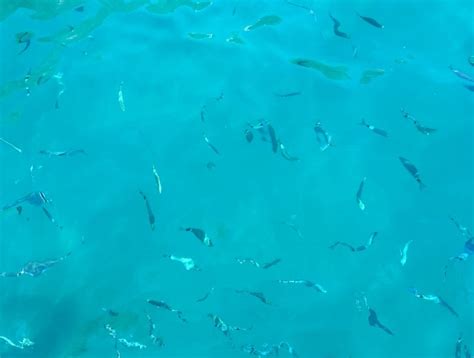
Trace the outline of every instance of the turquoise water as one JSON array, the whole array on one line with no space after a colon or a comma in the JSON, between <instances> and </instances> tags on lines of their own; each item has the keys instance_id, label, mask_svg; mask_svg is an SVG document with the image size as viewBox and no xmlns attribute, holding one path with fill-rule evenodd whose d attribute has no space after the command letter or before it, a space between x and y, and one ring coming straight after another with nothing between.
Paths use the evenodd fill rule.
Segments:
<instances>
[{"instance_id":1,"label":"turquoise water","mask_svg":"<svg viewBox=\"0 0 474 358\"><path fill-rule=\"evenodd\" d=\"M474 351L474 289L473 258L449 260L462 252L469 235L458 230L450 217L474 231L473 194L473 93L463 86L474 84L455 75L448 66L474 77L468 58L473 55L473 4L468 1L293 1L306 9L278 0L216 0L210 5L189 1L137 0L126 5L120 0L94 1L0 1L1 66L0 87L0 137L12 144L0 143L0 206L5 206L32 192L42 191L51 202L35 205L23 201L21 215L15 208L3 210L0 220L0 272L19 272L28 262L52 260L72 254L37 277L0 277L0 334L16 344L26 337L35 344L21 349L0 340L0 357L116 357L115 341L103 326L109 323L119 337L148 346L142 350L117 343L122 357L252 357L242 346L287 343L302 357L455 357L456 340L462 335L464 345ZM261 122L272 127L294 161L285 159L280 148L274 154L268 133L248 126ZM415 296L409 287L440 297L458 312L457 318L441 305ZM317 121L332 139L332 145L322 152L313 127ZM214 244L210 248L181 228L203 228ZM227 325L249 329L223 334L207 314L218 315ZM394 332L393 336L368 324L368 307L375 310L381 323ZM405 157L416 167L426 188L422 190L398 157ZM372 232L379 232L372 245L361 251L331 245L340 240L356 247L365 244ZM268 15L280 17L281 21L244 32L245 27ZM190 270L162 255L192 258L200 270ZM147 314L151 317L165 346L153 343L149 336ZM146 299L161 300L181 311L186 323L173 312L149 304ZM324 63L326 72L292 63L296 58ZM424 126L437 130L425 135L399 110L403 108ZM323 287L326 293L302 284L284 284L278 280L308 280ZM278 258L282 261L266 269L235 259L251 258L262 264ZM16 33L32 32L31 45L22 53L25 43L18 43ZM389 133L387 139L360 125L361 119ZM350 39L334 35L330 12ZM152 230L141 190L146 196L157 222ZM359 209L355 194L365 176L362 197L366 210ZM377 28L359 18L356 13L376 19L384 28ZM360 79L366 69L380 74L365 84ZM40 154L41 150L55 152L83 149L76 155ZM400 264L400 250L411 240L405 265ZM262 292L270 305L245 291ZM152 170L154 165L162 183L161 195ZM212 34L212 38L194 39L189 33ZM244 43L225 41L235 32ZM245 139L246 128L255 136L250 144ZM164 12L156 12L149 4L161 5ZM282 346L279 357L292 357ZM218 155L207 144L203 136L219 151ZM43 213L45 207L55 223Z\"/></svg>"}]
</instances>

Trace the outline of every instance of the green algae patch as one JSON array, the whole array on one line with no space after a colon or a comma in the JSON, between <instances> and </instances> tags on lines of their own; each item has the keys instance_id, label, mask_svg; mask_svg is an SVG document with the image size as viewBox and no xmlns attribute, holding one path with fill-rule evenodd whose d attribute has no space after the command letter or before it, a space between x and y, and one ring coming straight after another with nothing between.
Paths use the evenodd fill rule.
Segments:
<instances>
[{"instance_id":1,"label":"green algae patch","mask_svg":"<svg viewBox=\"0 0 474 358\"><path fill-rule=\"evenodd\" d=\"M101 26L105 19L112 14L121 12L124 13L131 12L136 10L148 2L147 0L135 0L127 2L120 0L103 0L103 7L99 9L96 15L85 20L76 26L71 26L52 35L40 38L39 41L44 42L54 42L62 45L66 45L76 41L78 41L88 37L94 30Z\"/></svg>"},{"instance_id":2,"label":"green algae patch","mask_svg":"<svg viewBox=\"0 0 474 358\"><path fill-rule=\"evenodd\" d=\"M252 31L258 28L265 26L274 26L279 24L283 21L282 20L279 16L273 15L267 15L257 20L257 22L252 25L249 25L244 28L244 31Z\"/></svg>"},{"instance_id":3,"label":"green algae patch","mask_svg":"<svg viewBox=\"0 0 474 358\"><path fill-rule=\"evenodd\" d=\"M106 7L99 10L97 14L93 17L85 20L81 23L75 27L70 27L66 29L60 31L53 35L40 38L39 41L42 42L52 42L57 43L62 45L66 45L79 40L86 38L92 32L101 25L106 18L110 15L111 11L109 8Z\"/></svg>"},{"instance_id":4,"label":"green algae patch","mask_svg":"<svg viewBox=\"0 0 474 358\"><path fill-rule=\"evenodd\" d=\"M238 44L243 44L245 43L243 39L242 39L238 33L232 33L226 40L226 42Z\"/></svg>"},{"instance_id":5,"label":"green algae patch","mask_svg":"<svg viewBox=\"0 0 474 358\"><path fill-rule=\"evenodd\" d=\"M382 76L385 72L383 69L370 69L363 72L361 77L360 79L360 83L363 84L367 84L369 83L375 78Z\"/></svg>"},{"instance_id":6,"label":"green algae patch","mask_svg":"<svg viewBox=\"0 0 474 358\"><path fill-rule=\"evenodd\" d=\"M157 2L150 5L147 8L148 11L153 13L160 14L170 13L173 12L180 7L186 7L190 8L195 11L200 11L206 8L213 3L210 1L205 1L183 0L158 0Z\"/></svg>"},{"instance_id":7,"label":"green algae patch","mask_svg":"<svg viewBox=\"0 0 474 358\"><path fill-rule=\"evenodd\" d=\"M25 9L30 10L33 12L31 16L33 19L46 20L53 18L65 12L70 11L79 6L84 4L85 0L63 0L59 1L47 0L0 0L0 21L5 19L19 9Z\"/></svg>"},{"instance_id":8,"label":"green algae patch","mask_svg":"<svg viewBox=\"0 0 474 358\"><path fill-rule=\"evenodd\" d=\"M316 70L320 72L327 78L334 80L346 80L351 79L347 73L347 66L336 66L328 65L318 61L308 59L298 58L291 60L291 63L304 67L309 68Z\"/></svg>"},{"instance_id":9,"label":"green algae patch","mask_svg":"<svg viewBox=\"0 0 474 358\"><path fill-rule=\"evenodd\" d=\"M213 34L211 33L203 33L192 32L188 33L188 36L193 39L198 40L209 39L213 38Z\"/></svg>"}]
</instances>

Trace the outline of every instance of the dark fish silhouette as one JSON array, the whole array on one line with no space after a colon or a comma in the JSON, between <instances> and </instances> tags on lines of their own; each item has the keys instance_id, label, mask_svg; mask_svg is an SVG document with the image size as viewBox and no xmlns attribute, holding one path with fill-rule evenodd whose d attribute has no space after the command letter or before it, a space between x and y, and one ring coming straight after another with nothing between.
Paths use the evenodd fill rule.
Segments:
<instances>
[{"instance_id":1,"label":"dark fish silhouette","mask_svg":"<svg viewBox=\"0 0 474 358\"><path fill-rule=\"evenodd\" d=\"M32 192L16 200L12 203L4 206L2 210L5 211L15 207L18 213L21 214L23 210L21 204L27 203L33 206L40 207L48 219L55 225L62 230L62 227L57 223L55 219L49 211L45 206L46 204L50 202L44 193L40 191Z\"/></svg>"},{"instance_id":2,"label":"dark fish silhouette","mask_svg":"<svg viewBox=\"0 0 474 358\"><path fill-rule=\"evenodd\" d=\"M284 94L276 93L274 94L275 96L283 98L296 96L301 95L301 92L291 92L287 93L282 93Z\"/></svg>"},{"instance_id":3,"label":"dark fish silhouette","mask_svg":"<svg viewBox=\"0 0 474 358\"><path fill-rule=\"evenodd\" d=\"M464 84L464 87L470 91L474 92L474 85L468 85Z\"/></svg>"},{"instance_id":4,"label":"dark fish silhouette","mask_svg":"<svg viewBox=\"0 0 474 358\"><path fill-rule=\"evenodd\" d=\"M40 149L39 154L50 156L64 157L65 156L74 156L80 154L86 155L85 154L87 153L82 149L74 149L76 150L58 151L41 150Z\"/></svg>"},{"instance_id":5,"label":"dark fish silhouette","mask_svg":"<svg viewBox=\"0 0 474 358\"><path fill-rule=\"evenodd\" d=\"M269 124L268 125L268 131L271 141L272 146L272 150L275 154L278 150L278 142L274 128Z\"/></svg>"},{"instance_id":6,"label":"dark fish silhouette","mask_svg":"<svg viewBox=\"0 0 474 358\"><path fill-rule=\"evenodd\" d=\"M159 300L161 301L150 299L148 299L147 302L152 305L156 307L164 309L177 314L178 317L182 322L187 323L187 320L182 316L182 312L178 310L173 308L168 304L166 302Z\"/></svg>"},{"instance_id":7,"label":"dark fish silhouette","mask_svg":"<svg viewBox=\"0 0 474 358\"><path fill-rule=\"evenodd\" d=\"M330 134L324 130L320 122L316 122L314 129L316 136L316 138L319 144L321 152L322 151L324 151L332 145L332 138Z\"/></svg>"},{"instance_id":8,"label":"dark fish silhouette","mask_svg":"<svg viewBox=\"0 0 474 358\"><path fill-rule=\"evenodd\" d=\"M440 297L436 295L430 294L423 294L419 292L416 288L412 287L410 287L408 291L418 298L436 303L447 309L450 313L459 318L459 314L443 299Z\"/></svg>"},{"instance_id":9,"label":"dark fish silhouette","mask_svg":"<svg viewBox=\"0 0 474 358\"><path fill-rule=\"evenodd\" d=\"M215 327L221 331L226 337L230 337L231 330L232 331L246 331L250 329L251 328L244 328L233 326L231 326L225 323L219 316L212 314L208 314L208 317L212 320L214 327Z\"/></svg>"},{"instance_id":10,"label":"dark fish silhouette","mask_svg":"<svg viewBox=\"0 0 474 358\"><path fill-rule=\"evenodd\" d=\"M208 291L205 295L200 298L195 301L197 302L202 302L206 300L214 290L214 288L210 288L212 289Z\"/></svg>"},{"instance_id":11,"label":"dark fish silhouette","mask_svg":"<svg viewBox=\"0 0 474 358\"><path fill-rule=\"evenodd\" d=\"M378 232L373 232L369 238L368 242L364 245L359 246L355 247L345 242L337 241L328 248L333 249L338 246L344 246L349 248L352 252L356 252L363 251L367 249L372 245L375 238L378 234Z\"/></svg>"},{"instance_id":12,"label":"dark fish silhouette","mask_svg":"<svg viewBox=\"0 0 474 358\"><path fill-rule=\"evenodd\" d=\"M410 161L403 157L399 157L399 159L405 168L418 183L421 191L422 190L427 187L426 186L422 181L419 173L418 170L415 165L413 165Z\"/></svg>"},{"instance_id":13,"label":"dark fish silhouette","mask_svg":"<svg viewBox=\"0 0 474 358\"><path fill-rule=\"evenodd\" d=\"M263 292L254 291L242 290L236 290L236 293L243 294L247 294L255 297L265 304L270 305L270 302L268 301L263 293Z\"/></svg>"},{"instance_id":14,"label":"dark fish silhouette","mask_svg":"<svg viewBox=\"0 0 474 358\"><path fill-rule=\"evenodd\" d=\"M74 9L76 12L83 12L85 7L83 6L79 6Z\"/></svg>"},{"instance_id":15,"label":"dark fish silhouette","mask_svg":"<svg viewBox=\"0 0 474 358\"><path fill-rule=\"evenodd\" d=\"M20 271L16 272L4 272L0 273L0 277L14 277L27 276L36 277L42 274L49 269L54 266L58 263L64 260L69 256L70 256L71 252L70 252L63 256L57 259L50 260L38 262L36 261L28 262Z\"/></svg>"},{"instance_id":16,"label":"dark fish silhouette","mask_svg":"<svg viewBox=\"0 0 474 358\"><path fill-rule=\"evenodd\" d=\"M152 210L148 199L146 195L141 191L139 191L140 194L143 198L145 202L148 216L148 220L152 230L152 232L155 228L155 217Z\"/></svg>"},{"instance_id":17,"label":"dark fish silhouette","mask_svg":"<svg viewBox=\"0 0 474 358\"><path fill-rule=\"evenodd\" d=\"M454 67L450 65L449 68L455 75L462 79L472 82L474 82L474 78L467 74L457 69L453 68Z\"/></svg>"},{"instance_id":18,"label":"dark fish silhouette","mask_svg":"<svg viewBox=\"0 0 474 358\"><path fill-rule=\"evenodd\" d=\"M181 230L182 230L190 232L205 245L212 248L213 244L210 238L209 238L204 230L197 228L188 227L186 228L181 228Z\"/></svg>"},{"instance_id":19,"label":"dark fish silhouette","mask_svg":"<svg viewBox=\"0 0 474 358\"><path fill-rule=\"evenodd\" d=\"M49 200L48 200L43 192L38 191L36 192L32 192L16 200L12 203L5 206L4 206L2 210L8 210L14 207L16 207L23 203L27 203L34 206L38 206L41 207L49 202Z\"/></svg>"},{"instance_id":20,"label":"dark fish silhouette","mask_svg":"<svg viewBox=\"0 0 474 358\"><path fill-rule=\"evenodd\" d=\"M365 176L361 182L360 182L356 195L356 201L359 207L362 211L365 210L365 204L362 200L362 195L366 179Z\"/></svg>"},{"instance_id":21,"label":"dark fish silhouette","mask_svg":"<svg viewBox=\"0 0 474 358\"><path fill-rule=\"evenodd\" d=\"M33 33L29 32L25 31L27 32L21 32L16 34L16 39L19 44L25 43L25 47L17 54L21 54L26 51L29 47L31 43L31 38L33 37Z\"/></svg>"},{"instance_id":22,"label":"dark fish silhouette","mask_svg":"<svg viewBox=\"0 0 474 358\"><path fill-rule=\"evenodd\" d=\"M204 136L204 139L208 146L218 155L220 155L220 153L218 149L210 142L207 136Z\"/></svg>"},{"instance_id":23,"label":"dark fish silhouette","mask_svg":"<svg viewBox=\"0 0 474 358\"><path fill-rule=\"evenodd\" d=\"M357 13L357 14L361 19L375 27L382 29L385 27L379 23L379 22L374 19L369 17L363 16Z\"/></svg>"},{"instance_id":24,"label":"dark fish silhouette","mask_svg":"<svg viewBox=\"0 0 474 358\"><path fill-rule=\"evenodd\" d=\"M387 138L388 137L388 133L384 130L377 128L372 125L367 123L364 118L359 124L367 128L373 132L374 133Z\"/></svg>"},{"instance_id":25,"label":"dark fish silhouette","mask_svg":"<svg viewBox=\"0 0 474 358\"><path fill-rule=\"evenodd\" d=\"M348 34L341 31L339 29L341 25L340 21L339 21L329 13L329 17L332 19L333 23L333 30L335 35L343 38L350 39L350 37Z\"/></svg>"},{"instance_id":26,"label":"dark fish silhouette","mask_svg":"<svg viewBox=\"0 0 474 358\"><path fill-rule=\"evenodd\" d=\"M391 330L379 322L376 312L373 309L369 308L369 314L368 321L370 326L377 327L381 329L387 333L388 334L393 336L394 334Z\"/></svg>"},{"instance_id":27,"label":"dark fish silhouette","mask_svg":"<svg viewBox=\"0 0 474 358\"><path fill-rule=\"evenodd\" d=\"M403 109L401 109L401 110L403 117L408 119L412 121L418 131L426 135L429 135L437 131L436 129L423 126L419 121Z\"/></svg>"},{"instance_id":28,"label":"dark fish silhouette","mask_svg":"<svg viewBox=\"0 0 474 358\"><path fill-rule=\"evenodd\" d=\"M253 141L254 137L253 133L251 129L245 129L245 133L244 131L245 137L247 142L250 143Z\"/></svg>"}]
</instances>

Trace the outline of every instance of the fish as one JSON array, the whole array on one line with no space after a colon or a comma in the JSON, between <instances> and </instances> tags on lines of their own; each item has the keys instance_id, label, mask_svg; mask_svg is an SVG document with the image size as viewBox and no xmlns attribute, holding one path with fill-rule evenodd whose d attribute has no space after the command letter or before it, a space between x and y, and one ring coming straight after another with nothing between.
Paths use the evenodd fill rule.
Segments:
<instances>
[{"instance_id":1,"label":"fish","mask_svg":"<svg viewBox=\"0 0 474 358\"><path fill-rule=\"evenodd\" d=\"M24 31L25 32L20 32L16 34L16 40L18 43L19 44L25 44L25 47L17 54L21 54L24 52L30 47L32 36L33 38L33 34L32 32Z\"/></svg>"},{"instance_id":2,"label":"fish","mask_svg":"<svg viewBox=\"0 0 474 358\"><path fill-rule=\"evenodd\" d=\"M400 250L400 262L403 267L406 263L407 259L407 254L409 247L413 241L414 240L408 240L410 241L406 242L403 248L403 249Z\"/></svg>"},{"instance_id":3,"label":"fish","mask_svg":"<svg viewBox=\"0 0 474 358\"><path fill-rule=\"evenodd\" d=\"M206 300L207 300L207 299L214 290L214 287L212 287L205 295L197 299L196 302L202 302Z\"/></svg>"},{"instance_id":4,"label":"fish","mask_svg":"<svg viewBox=\"0 0 474 358\"><path fill-rule=\"evenodd\" d=\"M453 68L454 67L450 65L449 68L456 76L462 79L472 82L474 82L474 78L467 74L457 69Z\"/></svg>"},{"instance_id":5,"label":"fish","mask_svg":"<svg viewBox=\"0 0 474 358\"><path fill-rule=\"evenodd\" d=\"M75 8L74 7L74 11L78 12L82 12L80 13L84 12L85 7L82 5L83 6L79 6Z\"/></svg>"},{"instance_id":6,"label":"fish","mask_svg":"<svg viewBox=\"0 0 474 358\"><path fill-rule=\"evenodd\" d=\"M334 80L344 80L351 79L347 73L347 69L348 70L346 66L336 66L328 65L319 61L302 58L298 58L291 60L291 63L300 66L313 69L318 71L322 73L325 77Z\"/></svg>"},{"instance_id":7,"label":"fish","mask_svg":"<svg viewBox=\"0 0 474 358\"><path fill-rule=\"evenodd\" d=\"M20 198L9 204L4 206L2 210L5 211L18 206L23 203L27 203L31 205L41 207L46 204L50 201L43 192L39 191L35 191L28 194Z\"/></svg>"},{"instance_id":8,"label":"fish","mask_svg":"<svg viewBox=\"0 0 474 358\"><path fill-rule=\"evenodd\" d=\"M210 161L210 162L207 163L206 166L208 170L211 170L215 168L216 166L216 164L215 163Z\"/></svg>"},{"instance_id":9,"label":"fish","mask_svg":"<svg viewBox=\"0 0 474 358\"><path fill-rule=\"evenodd\" d=\"M359 124L367 128L374 133L378 135L382 136L386 138L388 137L388 135L387 131L377 128L376 127L372 125L367 123L364 118L363 118Z\"/></svg>"},{"instance_id":10,"label":"fish","mask_svg":"<svg viewBox=\"0 0 474 358\"><path fill-rule=\"evenodd\" d=\"M472 66L474 66L474 55L472 55L468 57L468 63Z\"/></svg>"},{"instance_id":11,"label":"fish","mask_svg":"<svg viewBox=\"0 0 474 358\"><path fill-rule=\"evenodd\" d=\"M147 197L142 191L139 191L140 194L143 198L145 202L146 207L148 216L148 220L152 230L153 232L155 229L155 216L152 211L151 206Z\"/></svg>"},{"instance_id":12,"label":"fish","mask_svg":"<svg viewBox=\"0 0 474 358\"><path fill-rule=\"evenodd\" d=\"M433 133L437 131L437 129L426 127L422 125L418 122L414 122L416 129L423 134L427 135L431 135Z\"/></svg>"},{"instance_id":13,"label":"fish","mask_svg":"<svg viewBox=\"0 0 474 358\"><path fill-rule=\"evenodd\" d=\"M182 312L178 310L173 308L168 304L165 302L161 300L159 300L147 299L147 302L152 305L156 307L164 309L177 314L177 316L182 322L186 323L189 321L183 317Z\"/></svg>"},{"instance_id":14,"label":"fish","mask_svg":"<svg viewBox=\"0 0 474 358\"><path fill-rule=\"evenodd\" d=\"M193 39L200 40L205 39L209 39L213 38L214 35L211 33L205 33L189 32L188 35L190 37Z\"/></svg>"},{"instance_id":15,"label":"fish","mask_svg":"<svg viewBox=\"0 0 474 358\"><path fill-rule=\"evenodd\" d=\"M278 280L279 283L284 284L291 284L302 285L306 287L313 288L319 292L322 293L326 294L327 292L327 290L322 286L321 285L308 280Z\"/></svg>"},{"instance_id":16,"label":"fish","mask_svg":"<svg viewBox=\"0 0 474 358\"><path fill-rule=\"evenodd\" d=\"M360 209L360 210L364 211L366 207L364 202L363 202L361 198L364 187L366 181L366 177L365 176L361 182L360 181L359 187L356 194L356 201Z\"/></svg>"},{"instance_id":17,"label":"fish","mask_svg":"<svg viewBox=\"0 0 474 358\"><path fill-rule=\"evenodd\" d=\"M276 134L274 129L269 123L267 126L269 135L271 140L272 148L273 153L276 153L278 150L278 139L276 138Z\"/></svg>"},{"instance_id":18,"label":"fish","mask_svg":"<svg viewBox=\"0 0 474 358\"><path fill-rule=\"evenodd\" d=\"M385 27L379 23L379 22L374 19L370 17L363 16L358 13L356 14L363 20L368 23L377 28L383 29Z\"/></svg>"},{"instance_id":19,"label":"fish","mask_svg":"<svg viewBox=\"0 0 474 358\"><path fill-rule=\"evenodd\" d=\"M292 156L288 153L286 148L282 142L278 140L280 152L283 158L291 162L295 162L300 160L298 159L300 158Z\"/></svg>"},{"instance_id":20,"label":"fish","mask_svg":"<svg viewBox=\"0 0 474 358\"><path fill-rule=\"evenodd\" d=\"M468 228L460 224L456 219L451 216L450 219L463 236L469 239L474 237L471 232Z\"/></svg>"},{"instance_id":21,"label":"fish","mask_svg":"<svg viewBox=\"0 0 474 358\"><path fill-rule=\"evenodd\" d=\"M102 311L113 317L115 317L119 316L119 313L116 311L106 308L102 308Z\"/></svg>"},{"instance_id":22,"label":"fish","mask_svg":"<svg viewBox=\"0 0 474 358\"><path fill-rule=\"evenodd\" d=\"M245 43L245 42L240 36L238 33L231 33L227 39L226 37L226 42L232 43L239 44L241 45Z\"/></svg>"},{"instance_id":23,"label":"fish","mask_svg":"<svg viewBox=\"0 0 474 358\"><path fill-rule=\"evenodd\" d=\"M424 294L419 292L418 289L414 288L415 287L411 287L407 290L411 293L417 298L436 303L447 309L450 313L456 317L459 317L459 314L444 300L440 297L436 295L432 294Z\"/></svg>"},{"instance_id":24,"label":"fish","mask_svg":"<svg viewBox=\"0 0 474 358\"><path fill-rule=\"evenodd\" d=\"M197 228L188 227L184 228L181 228L181 230L185 231L190 232L200 241L206 246L211 247L213 246L213 243L209 236L208 236L204 230Z\"/></svg>"},{"instance_id":25,"label":"fish","mask_svg":"<svg viewBox=\"0 0 474 358\"><path fill-rule=\"evenodd\" d=\"M316 138L319 144L321 152L322 151L324 151L332 145L332 139L331 135L323 129L320 122L317 122L314 128L314 130L316 134Z\"/></svg>"},{"instance_id":26,"label":"fish","mask_svg":"<svg viewBox=\"0 0 474 358\"><path fill-rule=\"evenodd\" d=\"M55 219L49 211L43 206L41 208L43 212L49 220L52 223L60 229L62 229L62 226L61 226L57 223Z\"/></svg>"},{"instance_id":27,"label":"fish","mask_svg":"<svg viewBox=\"0 0 474 358\"><path fill-rule=\"evenodd\" d=\"M251 143L253 141L254 137L252 130L247 128L244 132L245 138L248 143Z\"/></svg>"},{"instance_id":28,"label":"fish","mask_svg":"<svg viewBox=\"0 0 474 358\"><path fill-rule=\"evenodd\" d=\"M155 334L156 325L155 324L152 319L150 315L147 315L148 325L148 334L153 344L155 344L161 347L164 346L164 340L163 338L156 335Z\"/></svg>"},{"instance_id":29,"label":"fish","mask_svg":"<svg viewBox=\"0 0 474 358\"><path fill-rule=\"evenodd\" d=\"M161 194L162 192L162 187L160 177L158 174L157 169L156 171L155 165L152 165L152 169L153 175L155 179L155 183L157 188L158 193Z\"/></svg>"},{"instance_id":30,"label":"fish","mask_svg":"<svg viewBox=\"0 0 474 358\"><path fill-rule=\"evenodd\" d=\"M387 333L388 334L393 336L394 334L391 330L382 324L381 324L379 320L376 311L371 308L369 308L369 314L368 321L370 326L377 327L381 329Z\"/></svg>"},{"instance_id":31,"label":"fish","mask_svg":"<svg viewBox=\"0 0 474 358\"><path fill-rule=\"evenodd\" d=\"M301 95L302 93L298 91L294 92L282 93L274 93L275 96L282 98L292 97Z\"/></svg>"},{"instance_id":32,"label":"fish","mask_svg":"<svg viewBox=\"0 0 474 358\"><path fill-rule=\"evenodd\" d=\"M461 334L460 337L457 339L455 349L455 358L463 358L461 357L462 351L462 347L463 339Z\"/></svg>"},{"instance_id":33,"label":"fish","mask_svg":"<svg viewBox=\"0 0 474 358\"><path fill-rule=\"evenodd\" d=\"M24 276L37 277L41 275L48 270L60 262L64 261L68 257L72 254L69 251L67 254L59 258L50 260L42 261L32 261L27 263L20 271L16 272L1 272L0 277L17 277Z\"/></svg>"},{"instance_id":34,"label":"fish","mask_svg":"<svg viewBox=\"0 0 474 358\"><path fill-rule=\"evenodd\" d=\"M70 156L74 156L79 154L86 155L86 154L85 150L81 149L73 149L75 150L59 151L40 150L39 153L40 154L50 156L63 157Z\"/></svg>"},{"instance_id":35,"label":"fish","mask_svg":"<svg viewBox=\"0 0 474 358\"><path fill-rule=\"evenodd\" d=\"M341 25L340 21L338 20L329 13L329 16L333 22L333 30L335 35L346 39L350 39L350 35L339 30L339 29Z\"/></svg>"},{"instance_id":36,"label":"fish","mask_svg":"<svg viewBox=\"0 0 474 358\"><path fill-rule=\"evenodd\" d=\"M200 270L196 265L193 259L192 258L180 257L173 255L164 254L163 256L164 258L168 258L173 261L181 262L187 271L192 270Z\"/></svg>"},{"instance_id":37,"label":"fish","mask_svg":"<svg viewBox=\"0 0 474 358\"><path fill-rule=\"evenodd\" d=\"M204 123L206 119L206 105L204 105L201 107L200 116L201 122L203 122Z\"/></svg>"},{"instance_id":38,"label":"fish","mask_svg":"<svg viewBox=\"0 0 474 358\"><path fill-rule=\"evenodd\" d=\"M373 232L370 236L366 244L361 246L355 247L345 242L339 241L337 241L328 248L333 249L338 246L343 246L347 247L353 252L358 252L363 251L369 248L373 244L374 240L378 234L378 232Z\"/></svg>"},{"instance_id":39,"label":"fish","mask_svg":"<svg viewBox=\"0 0 474 358\"><path fill-rule=\"evenodd\" d=\"M234 292L241 294L247 294L255 297L263 303L269 305L271 304L262 292L245 290L237 290Z\"/></svg>"},{"instance_id":40,"label":"fish","mask_svg":"<svg viewBox=\"0 0 474 358\"><path fill-rule=\"evenodd\" d=\"M437 131L436 129L423 126L419 121L403 109L401 109L401 112L403 117L408 119L411 120L417 130L422 133L426 135L429 135Z\"/></svg>"},{"instance_id":41,"label":"fish","mask_svg":"<svg viewBox=\"0 0 474 358\"><path fill-rule=\"evenodd\" d=\"M243 328L235 326L231 326L227 324L218 316L214 314L209 313L207 316L212 320L214 327L215 327L221 331L226 337L230 337L230 333L233 331L247 331L251 329L249 328Z\"/></svg>"},{"instance_id":42,"label":"fish","mask_svg":"<svg viewBox=\"0 0 474 358\"><path fill-rule=\"evenodd\" d=\"M0 136L0 141L7 145L11 148L15 150L16 151L21 154L23 151L23 150L10 142L1 137Z\"/></svg>"},{"instance_id":43,"label":"fish","mask_svg":"<svg viewBox=\"0 0 474 358\"><path fill-rule=\"evenodd\" d=\"M122 112L125 112L125 105L123 91L123 80L120 84L118 94L118 100L119 106Z\"/></svg>"},{"instance_id":44,"label":"fish","mask_svg":"<svg viewBox=\"0 0 474 358\"><path fill-rule=\"evenodd\" d=\"M281 262L282 261L279 257L267 263L261 263L251 258L237 258L236 261L240 264L250 264L258 268L265 269L267 269Z\"/></svg>"},{"instance_id":45,"label":"fish","mask_svg":"<svg viewBox=\"0 0 474 358\"><path fill-rule=\"evenodd\" d=\"M218 155L220 155L219 150L211 143L206 135L203 136L205 137L203 137L208 146Z\"/></svg>"},{"instance_id":46,"label":"fish","mask_svg":"<svg viewBox=\"0 0 474 358\"><path fill-rule=\"evenodd\" d=\"M417 182L419 185L420 190L422 190L426 188L426 186L421 179L420 175L416 166L412 164L409 160L403 157L399 157L400 162L401 162L404 167Z\"/></svg>"},{"instance_id":47,"label":"fish","mask_svg":"<svg viewBox=\"0 0 474 358\"><path fill-rule=\"evenodd\" d=\"M474 92L474 85L468 85L464 84L464 87L469 90L469 91Z\"/></svg>"},{"instance_id":48,"label":"fish","mask_svg":"<svg viewBox=\"0 0 474 358\"><path fill-rule=\"evenodd\" d=\"M268 16L264 16L257 20L257 22L251 25L246 26L243 30L247 32L252 31L260 27L267 26L272 26L277 25L282 22L282 20L279 16L273 15L266 15Z\"/></svg>"}]
</instances>

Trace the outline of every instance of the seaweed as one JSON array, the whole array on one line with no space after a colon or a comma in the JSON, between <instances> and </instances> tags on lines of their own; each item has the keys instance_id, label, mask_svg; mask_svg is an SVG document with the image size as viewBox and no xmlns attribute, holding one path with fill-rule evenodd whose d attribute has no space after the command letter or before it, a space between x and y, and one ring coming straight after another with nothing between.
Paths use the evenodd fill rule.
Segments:
<instances>
[{"instance_id":1,"label":"seaweed","mask_svg":"<svg viewBox=\"0 0 474 358\"><path fill-rule=\"evenodd\" d=\"M363 84L367 84L373 80L375 78L383 75L386 72L382 69L370 69L363 72L361 77L360 79L360 83Z\"/></svg>"},{"instance_id":2,"label":"seaweed","mask_svg":"<svg viewBox=\"0 0 474 358\"><path fill-rule=\"evenodd\" d=\"M304 67L314 69L322 73L326 77L333 80L342 80L351 79L347 73L347 66L336 66L328 65L318 61L308 59L298 58L291 60L291 63Z\"/></svg>"},{"instance_id":3,"label":"seaweed","mask_svg":"<svg viewBox=\"0 0 474 358\"><path fill-rule=\"evenodd\" d=\"M209 39L213 38L213 34L211 33L203 33L191 32L187 35L193 39L200 40L205 39Z\"/></svg>"},{"instance_id":4,"label":"seaweed","mask_svg":"<svg viewBox=\"0 0 474 358\"><path fill-rule=\"evenodd\" d=\"M246 26L243 31L252 31L260 27L265 26L271 26L278 25L282 20L279 16L273 15L267 15L257 20L257 22L251 25Z\"/></svg>"},{"instance_id":5,"label":"seaweed","mask_svg":"<svg viewBox=\"0 0 474 358\"><path fill-rule=\"evenodd\" d=\"M156 3L150 4L147 8L148 11L153 13L162 14L169 13L174 11L178 8L183 6L188 7L195 11L199 11L204 9L213 3L210 1L205 1L183 0L158 0Z\"/></svg>"}]
</instances>

